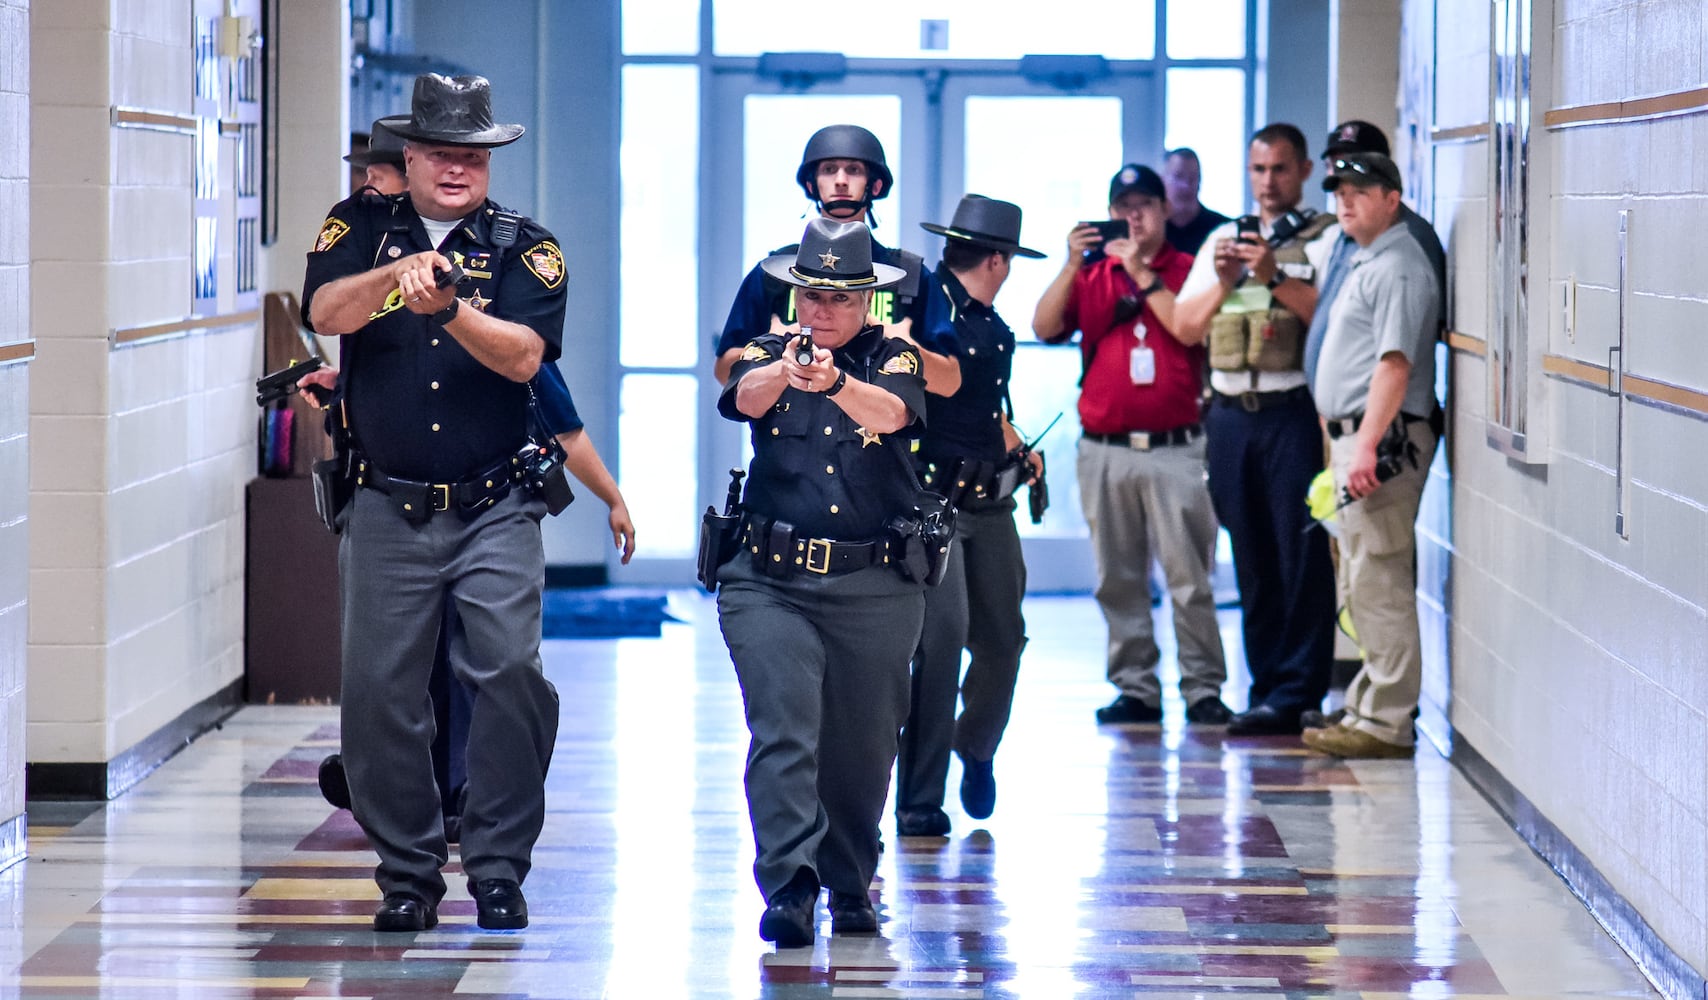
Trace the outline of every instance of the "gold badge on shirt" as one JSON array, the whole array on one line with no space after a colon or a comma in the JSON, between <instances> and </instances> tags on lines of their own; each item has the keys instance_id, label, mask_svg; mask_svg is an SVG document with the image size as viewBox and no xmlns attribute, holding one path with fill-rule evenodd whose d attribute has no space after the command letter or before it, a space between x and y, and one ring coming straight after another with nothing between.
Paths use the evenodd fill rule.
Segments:
<instances>
[{"instance_id":1,"label":"gold badge on shirt","mask_svg":"<svg viewBox=\"0 0 1708 1000\"><path fill-rule=\"evenodd\" d=\"M565 263L561 251L554 242L548 240L540 243L524 253L523 258L526 267L539 278L548 289L556 289L563 282L565 275Z\"/></svg>"},{"instance_id":2,"label":"gold badge on shirt","mask_svg":"<svg viewBox=\"0 0 1708 1000\"><path fill-rule=\"evenodd\" d=\"M330 249L350 231L350 225L336 218L330 217L325 220L316 241L313 252L323 252Z\"/></svg>"},{"instance_id":3,"label":"gold badge on shirt","mask_svg":"<svg viewBox=\"0 0 1708 1000\"><path fill-rule=\"evenodd\" d=\"M887 360L880 368L880 372L887 375L902 374L916 375L919 370L919 361L917 355L910 351L904 351Z\"/></svg>"}]
</instances>

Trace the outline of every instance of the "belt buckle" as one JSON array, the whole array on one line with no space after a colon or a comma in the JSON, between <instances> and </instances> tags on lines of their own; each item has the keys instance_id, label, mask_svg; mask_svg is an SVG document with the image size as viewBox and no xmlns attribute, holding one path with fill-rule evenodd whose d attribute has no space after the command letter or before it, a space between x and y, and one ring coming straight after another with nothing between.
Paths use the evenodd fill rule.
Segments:
<instances>
[{"instance_id":1,"label":"belt buckle","mask_svg":"<svg viewBox=\"0 0 1708 1000\"><path fill-rule=\"evenodd\" d=\"M436 512L444 512L449 510L450 504L450 484L428 484L432 499L432 509Z\"/></svg>"},{"instance_id":2,"label":"belt buckle","mask_svg":"<svg viewBox=\"0 0 1708 1000\"><path fill-rule=\"evenodd\" d=\"M815 538L807 541L805 567L808 571L822 575L828 574L831 562L831 544L828 540Z\"/></svg>"},{"instance_id":3,"label":"belt buckle","mask_svg":"<svg viewBox=\"0 0 1708 1000\"><path fill-rule=\"evenodd\" d=\"M1131 432L1127 435L1129 447L1142 451L1149 451L1152 447L1152 434L1148 432Z\"/></svg>"},{"instance_id":4,"label":"belt buckle","mask_svg":"<svg viewBox=\"0 0 1708 1000\"><path fill-rule=\"evenodd\" d=\"M1261 407L1261 401L1256 391L1252 390L1246 390L1239 394L1240 403L1243 409L1249 413L1255 413L1260 411Z\"/></svg>"}]
</instances>

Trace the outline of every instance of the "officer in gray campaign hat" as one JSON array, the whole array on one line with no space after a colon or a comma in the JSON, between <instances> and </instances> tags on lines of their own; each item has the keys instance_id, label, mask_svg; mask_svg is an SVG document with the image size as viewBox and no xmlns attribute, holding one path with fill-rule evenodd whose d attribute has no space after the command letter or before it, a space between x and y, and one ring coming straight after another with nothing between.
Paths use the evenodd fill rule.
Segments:
<instances>
[{"instance_id":1,"label":"officer in gray campaign hat","mask_svg":"<svg viewBox=\"0 0 1708 1000\"><path fill-rule=\"evenodd\" d=\"M1029 454L1013 425L1009 389L1015 350L1015 335L993 308L994 298L1010 274L1013 257L1043 258L1044 254L1020 245L1022 211L1011 202L970 194L961 199L948 226L922 222L922 228L947 238L941 263L934 270L934 294L942 295L955 322L954 354L963 378L953 396L928 395L927 426L916 457L923 484L945 495L957 509L957 540L943 584L927 591L925 624L913 667L909 716L903 732L897 770L896 825L900 836L942 836L950 831L950 820L943 807L951 748L962 758L960 798L967 815L984 820L994 811L996 790L992 760L1008 722L1025 634L1021 610L1026 573L1014 515L1016 490L1042 467L1042 460ZM972 654L963 684L961 670L963 648ZM957 720L957 699L964 706Z\"/></svg>"},{"instance_id":2,"label":"officer in gray campaign hat","mask_svg":"<svg viewBox=\"0 0 1708 1000\"><path fill-rule=\"evenodd\" d=\"M871 295L903 278L902 269L875 262L866 225L821 218L809 222L797 252L764 259L764 272L794 288L801 334L763 334L742 348L718 405L725 418L750 423L754 455L742 503L740 544L716 572L722 630L740 683L751 740L744 779L756 845L755 877L767 901L759 934L783 948L808 946L815 939L818 892L826 886L833 934L876 932L879 923L869 892L879 853L879 826L908 697L909 665L923 617L918 485L909 465L909 445L926 411L919 349L867 321Z\"/></svg>"}]
</instances>

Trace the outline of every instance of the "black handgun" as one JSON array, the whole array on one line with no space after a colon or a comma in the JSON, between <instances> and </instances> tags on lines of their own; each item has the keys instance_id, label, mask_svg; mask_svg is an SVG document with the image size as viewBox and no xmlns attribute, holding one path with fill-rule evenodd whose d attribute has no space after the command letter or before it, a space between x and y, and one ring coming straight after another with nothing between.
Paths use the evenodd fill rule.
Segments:
<instances>
[{"instance_id":1,"label":"black handgun","mask_svg":"<svg viewBox=\"0 0 1708 1000\"><path fill-rule=\"evenodd\" d=\"M1049 505L1049 499L1046 472L1045 457L1042 452L1034 452L1040 461L1036 477L1028 484L1028 508L1031 521L1034 525L1041 524L1045 512Z\"/></svg>"},{"instance_id":2,"label":"black handgun","mask_svg":"<svg viewBox=\"0 0 1708 1000\"><path fill-rule=\"evenodd\" d=\"M814 360L815 346L812 335L812 328L803 326L797 343L794 349L794 359L799 366L810 366Z\"/></svg>"},{"instance_id":3,"label":"black handgun","mask_svg":"<svg viewBox=\"0 0 1708 1000\"><path fill-rule=\"evenodd\" d=\"M720 515L710 504L703 513L695 575L708 592L715 592L718 584L716 575L718 568L734 556L740 543L742 482L746 474L741 468L731 468L730 473L731 480L726 496L725 511Z\"/></svg>"},{"instance_id":4,"label":"black handgun","mask_svg":"<svg viewBox=\"0 0 1708 1000\"><path fill-rule=\"evenodd\" d=\"M263 376L256 381L257 404L264 407L298 391L297 383L300 378L322 368L324 363L320 357L311 357L305 361L293 363L286 368Z\"/></svg>"},{"instance_id":5,"label":"black handgun","mask_svg":"<svg viewBox=\"0 0 1708 1000\"><path fill-rule=\"evenodd\" d=\"M437 288L442 289L461 281L465 276L465 272L455 261L451 261L448 269L436 272L435 283Z\"/></svg>"}]
</instances>

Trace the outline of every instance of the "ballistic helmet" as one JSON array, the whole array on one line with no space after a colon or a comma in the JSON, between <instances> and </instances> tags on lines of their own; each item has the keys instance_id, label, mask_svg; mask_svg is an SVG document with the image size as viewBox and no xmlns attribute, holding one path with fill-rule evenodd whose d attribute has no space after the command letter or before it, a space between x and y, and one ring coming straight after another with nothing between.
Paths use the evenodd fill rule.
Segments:
<instances>
[{"instance_id":1,"label":"ballistic helmet","mask_svg":"<svg viewBox=\"0 0 1708 1000\"><path fill-rule=\"evenodd\" d=\"M860 126L848 124L825 126L813 134L806 144L797 173L797 180L808 198L818 202L815 185L816 164L823 159L853 159L863 161L868 167L869 177L866 201L870 201L887 197L893 184L893 177L887 165L882 145L873 133ZM875 194L870 190L871 180L882 180L881 189Z\"/></svg>"}]
</instances>

